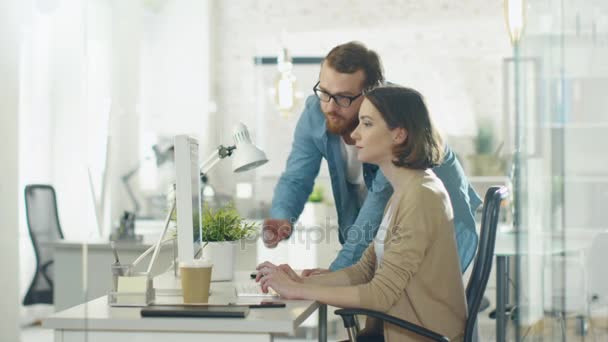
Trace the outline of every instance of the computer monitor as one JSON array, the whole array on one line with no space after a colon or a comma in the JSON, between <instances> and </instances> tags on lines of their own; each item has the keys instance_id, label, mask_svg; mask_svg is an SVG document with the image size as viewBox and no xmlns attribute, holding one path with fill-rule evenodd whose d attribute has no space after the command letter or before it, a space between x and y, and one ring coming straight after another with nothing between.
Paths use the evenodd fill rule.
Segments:
<instances>
[{"instance_id":1,"label":"computer monitor","mask_svg":"<svg viewBox=\"0 0 608 342\"><path fill-rule=\"evenodd\" d=\"M199 231L199 245L200 241L202 223L201 218L200 175L198 163L198 142L196 139L186 135L177 135L174 142L175 150L176 194L177 228L178 261L188 261L194 258L194 248L195 242L193 233L195 229Z\"/></svg>"}]
</instances>

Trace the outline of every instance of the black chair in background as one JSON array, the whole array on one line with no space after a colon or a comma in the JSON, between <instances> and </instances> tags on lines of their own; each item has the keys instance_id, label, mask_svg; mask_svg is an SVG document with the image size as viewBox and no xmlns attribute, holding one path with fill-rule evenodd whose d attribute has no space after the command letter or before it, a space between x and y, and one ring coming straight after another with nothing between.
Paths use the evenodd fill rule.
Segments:
<instances>
[{"instance_id":1,"label":"black chair in background","mask_svg":"<svg viewBox=\"0 0 608 342\"><path fill-rule=\"evenodd\" d=\"M471 275L466 290L466 296L469 316L466 321L464 342L473 341L476 331L477 316L491 271L496 239L496 234L501 203L508 195L508 190L504 187L495 186L488 189L485 196L482 212L480 239ZM393 324L435 341L449 341L448 338L438 333L404 320L377 311L362 309L339 309L334 312L341 316L351 341L356 341L358 326L354 315L364 315L373 317L388 323Z\"/></svg>"},{"instance_id":2,"label":"black chair in background","mask_svg":"<svg viewBox=\"0 0 608 342\"><path fill-rule=\"evenodd\" d=\"M25 204L27 224L29 233L35 254L36 264L36 270L33 279L23 300L23 305L42 304L53 304L53 274L52 270L53 260L52 247L48 246L41 246L40 242L53 242L64 238L60 225L58 216L55 191L53 187L49 185L36 185L27 185L25 188Z\"/></svg>"}]
</instances>

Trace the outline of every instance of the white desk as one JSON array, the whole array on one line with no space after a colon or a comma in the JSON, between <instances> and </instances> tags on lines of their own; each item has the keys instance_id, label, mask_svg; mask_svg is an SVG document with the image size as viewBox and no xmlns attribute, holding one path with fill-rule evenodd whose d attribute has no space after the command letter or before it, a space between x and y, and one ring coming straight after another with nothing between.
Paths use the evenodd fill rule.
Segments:
<instances>
[{"instance_id":1,"label":"white desk","mask_svg":"<svg viewBox=\"0 0 608 342\"><path fill-rule=\"evenodd\" d=\"M53 329L55 342L72 342L85 340L85 334L88 342L131 342L144 341L148 342L239 341L272 341L274 335L293 335L296 328L320 306L317 302L306 300L282 300L288 305L284 308L262 309L251 309L247 317L243 319L227 318L141 318L139 308L111 307L107 305L107 298L105 296L55 314L43 321L43 327ZM211 286L210 303L252 302L251 298L236 298L232 282L214 282ZM156 303L181 303L181 296L157 295ZM249 280L248 272L237 272L234 277L238 281ZM155 289L162 282L155 279Z\"/></svg>"}]
</instances>

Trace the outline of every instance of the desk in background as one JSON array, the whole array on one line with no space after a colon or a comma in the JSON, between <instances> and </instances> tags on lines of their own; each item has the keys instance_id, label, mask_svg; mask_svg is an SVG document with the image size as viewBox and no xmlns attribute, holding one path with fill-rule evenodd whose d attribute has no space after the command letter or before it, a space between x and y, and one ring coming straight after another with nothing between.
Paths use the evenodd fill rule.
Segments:
<instances>
[{"instance_id":1,"label":"desk in background","mask_svg":"<svg viewBox=\"0 0 608 342\"><path fill-rule=\"evenodd\" d=\"M83 265L83 241L63 240L44 244L54 248L54 301L55 311L60 311L107 294L111 287L111 264L115 261L109 241L105 240L88 241L88 273L87 278L88 288L86 298L84 292L82 271ZM130 263L151 246L154 242L132 242L122 241L115 244L122 263ZM165 245L161 251L151 273L158 274L165 272L171 264L173 257L173 252L170 245ZM150 254L138 265L143 270L148 266Z\"/></svg>"}]
</instances>

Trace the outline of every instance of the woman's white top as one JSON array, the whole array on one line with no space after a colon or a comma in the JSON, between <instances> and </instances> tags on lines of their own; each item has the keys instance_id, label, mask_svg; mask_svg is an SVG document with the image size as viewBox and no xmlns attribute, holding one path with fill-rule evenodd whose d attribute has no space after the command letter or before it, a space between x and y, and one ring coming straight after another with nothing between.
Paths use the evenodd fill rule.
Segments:
<instances>
[{"instance_id":1,"label":"woman's white top","mask_svg":"<svg viewBox=\"0 0 608 342\"><path fill-rule=\"evenodd\" d=\"M384 253L384 245L386 234L391 218L391 207L388 207L384 215L379 227L376 235L374 239L374 248L376 256L376 270L380 266Z\"/></svg>"},{"instance_id":2,"label":"woman's white top","mask_svg":"<svg viewBox=\"0 0 608 342\"><path fill-rule=\"evenodd\" d=\"M359 207L362 206L367 194L367 188L364 182L362 167L362 162L358 160L357 155L358 151L355 145L347 145L342 137L341 142L342 142L341 147L342 156L346 163L346 177L348 182L353 185L357 187L357 193L358 197Z\"/></svg>"}]
</instances>

